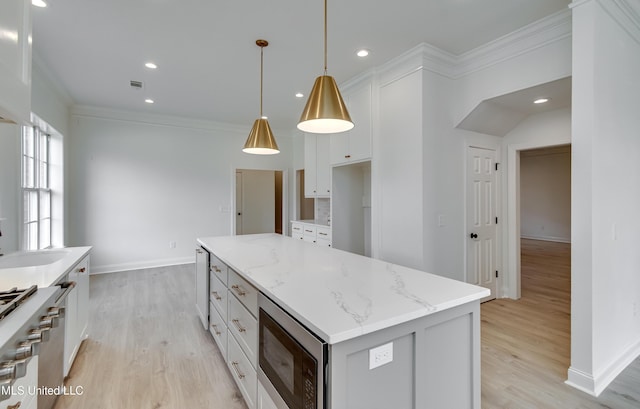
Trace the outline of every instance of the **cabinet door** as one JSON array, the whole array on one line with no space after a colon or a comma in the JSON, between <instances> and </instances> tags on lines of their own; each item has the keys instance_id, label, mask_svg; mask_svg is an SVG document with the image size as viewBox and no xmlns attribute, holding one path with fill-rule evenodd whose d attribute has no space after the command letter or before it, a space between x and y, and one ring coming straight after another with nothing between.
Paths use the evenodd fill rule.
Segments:
<instances>
[{"instance_id":1,"label":"cabinet door","mask_svg":"<svg viewBox=\"0 0 640 409\"><path fill-rule=\"evenodd\" d=\"M372 88L370 83L353 91L346 96L347 104L351 118L355 125L352 130L345 132L331 135L331 146L330 161L332 165L337 165L370 159L372 155L372 133L371 120L372 116L371 112Z\"/></svg>"},{"instance_id":2,"label":"cabinet door","mask_svg":"<svg viewBox=\"0 0 640 409\"><path fill-rule=\"evenodd\" d=\"M350 132L354 132L355 128L359 126L357 123L354 128L350 131L330 135L330 163L333 165L347 163L349 160L349 145L348 141Z\"/></svg>"},{"instance_id":3,"label":"cabinet door","mask_svg":"<svg viewBox=\"0 0 640 409\"><path fill-rule=\"evenodd\" d=\"M18 123L30 121L31 99L31 0L1 0L0 5L0 116L14 121Z\"/></svg>"},{"instance_id":4,"label":"cabinet door","mask_svg":"<svg viewBox=\"0 0 640 409\"><path fill-rule=\"evenodd\" d=\"M304 155L304 166L305 170L304 174L305 192L305 197L310 198L316 196L316 170L317 166L316 153L316 135L312 134L305 134Z\"/></svg>"},{"instance_id":5,"label":"cabinet door","mask_svg":"<svg viewBox=\"0 0 640 409\"><path fill-rule=\"evenodd\" d=\"M196 249L196 259L195 280L196 286L195 290L196 296L196 309L199 317L205 330L207 330L209 326L208 314L209 308L209 253L198 246Z\"/></svg>"},{"instance_id":6,"label":"cabinet door","mask_svg":"<svg viewBox=\"0 0 640 409\"><path fill-rule=\"evenodd\" d=\"M76 287L68 293L65 303L65 313L64 320L65 324L64 331L64 354L63 373L64 377L68 376L70 370L76 353L76 345L79 344L77 337L79 331L77 323L78 309L78 288L76 283ZM66 279L61 281L75 281L77 284L77 274L73 271L68 274Z\"/></svg>"},{"instance_id":7,"label":"cabinet door","mask_svg":"<svg viewBox=\"0 0 640 409\"><path fill-rule=\"evenodd\" d=\"M371 84L358 89L349 96L349 107L351 116L355 126L351 131L347 132L348 136L348 151L347 156L349 161L357 161L370 159L372 155L371 143L372 139L371 134Z\"/></svg>"},{"instance_id":8,"label":"cabinet door","mask_svg":"<svg viewBox=\"0 0 640 409\"><path fill-rule=\"evenodd\" d=\"M90 265L89 256L87 256L78 265L75 269L77 274L76 276L77 298L77 336L80 342L85 339L88 333L89 307L89 281Z\"/></svg>"},{"instance_id":9,"label":"cabinet door","mask_svg":"<svg viewBox=\"0 0 640 409\"><path fill-rule=\"evenodd\" d=\"M331 170L329 158L330 152L330 135L316 135L316 197L329 197L331 188Z\"/></svg>"}]
</instances>

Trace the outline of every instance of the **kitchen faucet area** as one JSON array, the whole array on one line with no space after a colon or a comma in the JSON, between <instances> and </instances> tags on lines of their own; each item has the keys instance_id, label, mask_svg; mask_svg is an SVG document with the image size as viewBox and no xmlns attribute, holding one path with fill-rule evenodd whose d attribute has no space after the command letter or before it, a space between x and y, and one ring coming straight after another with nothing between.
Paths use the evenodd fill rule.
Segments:
<instances>
[{"instance_id":1,"label":"kitchen faucet area","mask_svg":"<svg viewBox=\"0 0 640 409\"><path fill-rule=\"evenodd\" d=\"M640 227L638 176L640 65L640 3L636 0L486 0L482 1L406 0L379 2L333 0L213 2L194 0L135 1L1 0L0 5L0 409L170 408L281 409L363 409L638 408L640 404L640 280L636 233Z\"/></svg>"}]
</instances>

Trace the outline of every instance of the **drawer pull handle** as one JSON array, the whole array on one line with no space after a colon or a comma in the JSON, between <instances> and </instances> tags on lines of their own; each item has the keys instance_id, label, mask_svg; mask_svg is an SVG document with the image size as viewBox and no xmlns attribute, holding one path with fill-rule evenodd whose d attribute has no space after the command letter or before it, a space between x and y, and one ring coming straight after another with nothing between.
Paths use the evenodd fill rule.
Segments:
<instances>
[{"instance_id":1,"label":"drawer pull handle","mask_svg":"<svg viewBox=\"0 0 640 409\"><path fill-rule=\"evenodd\" d=\"M242 332L246 332L246 328L245 328L241 325L239 320L237 319L233 319L232 321L236 327L238 331L242 333Z\"/></svg>"},{"instance_id":2,"label":"drawer pull handle","mask_svg":"<svg viewBox=\"0 0 640 409\"><path fill-rule=\"evenodd\" d=\"M346 157L347 159L352 157L350 156L352 155L345 155L345 159Z\"/></svg>"},{"instance_id":3,"label":"drawer pull handle","mask_svg":"<svg viewBox=\"0 0 640 409\"><path fill-rule=\"evenodd\" d=\"M215 272L220 273L222 272L220 268L216 265L211 265L211 266Z\"/></svg>"},{"instance_id":4,"label":"drawer pull handle","mask_svg":"<svg viewBox=\"0 0 640 409\"><path fill-rule=\"evenodd\" d=\"M216 292L218 291L212 291L211 293L217 301L218 300L222 300L222 297Z\"/></svg>"},{"instance_id":5,"label":"drawer pull handle","mask_svg":"<svg viewBox=\"0 0 640 409\"><path fill-rule=\"evenodd\" d=\"M213 328L216 335L219 336L221 335L221 333L218 329L216 324L211 324L212 329Z\"/></svg>"},{"instance_id":6,"label":"drawer pull handle","mask_svg":"<svg viewBox=\"0 0 640 409\"><path fill-rule=\"evenodd\" d=\"M84 273L86 270L86 268L84 267L77 269L77 272L82 273Z\"/></svg>"},{"instance_id":7,"label":"drawer pull handle","mask_svg":"<svg viewBox=\"0 0 640 409\"><path fill-rule=\"evenodd\" d=\"M313 230L309 230L305 229L305 232L312 233L313 233Z\"/></svg>"},{"instance_id":8,"label":"drawer pull handle","mask_svg":"<svg viewBox=\"0 0 640 409\"><path fill-rule=\"evenodd\" d=\"M245 378L245 374L242 373L239 369L239 363L233 360L232 365L239 379L241 379Z\"/></svg>"},{"instance_id":9,"label":"drawer pull handle","mask_svg":"<svg viewBox=\"0 0 640 409\"><path fill-rule=\"evenodd\" d=\"M326 233L318 232L319 235L327 236L329 234Z\"/></svg>"},{"instance_id":10,"label":"drawer pull handle","mask_svg":"<svg viewBox=\"0 0 640 409\"><path fill-rule=\"evenodd\" d=\"M246 291L238 285L232 285L232 289L234 289L239 296L244 296L246 295Z\"/></svg>"}]
</instances>

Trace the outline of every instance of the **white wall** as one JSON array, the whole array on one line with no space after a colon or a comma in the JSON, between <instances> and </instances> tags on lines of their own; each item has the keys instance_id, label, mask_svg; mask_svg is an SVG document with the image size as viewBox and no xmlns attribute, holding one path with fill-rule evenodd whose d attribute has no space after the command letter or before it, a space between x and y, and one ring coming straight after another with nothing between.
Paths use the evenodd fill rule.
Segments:
<instances>
[{"instance_id":1,"label":"white wall","mask_svg":"<svg viewBox=\"0 0 640 409\"><path fill-rule=\"evenodd\" d=\"M5 254L11 251L16 251L19 247L19 234L20 218L19 204L20 186L21 146L21 129L19 125L4 123L0 123L0 219L7 219L5 220L0 220L0 230L3 234L0 238L0 252Z\"/></svg>"},{"instance_id":2,"label":"white wall","mask_svg":"<svg viewBox=\"0 0 640 409\"><path fill-rule=\"evenodd\" d=\"M572 175L572 352L569 383L596 395L629 363L640 354L640 254L638 250L638 232L640 228L640 162L640 120L637 97L640 93L640 4L626 1L604 2L589 0L576 3L573 9L573 62ZM635 17L629 12L635 8Z\"/></svg>"},{"instance_id":3,"label":"white wall","mask_svg":"<svg viewBox=\"0 0 640 409\"><path fill-rule=\"evenodd\" d=\"M521 237L542 240L570 243L571 237L571 159L569 147L548 149L544 148L520 152L520 194L521 216Z\"/></svg>"},{"instance_id":4,"label":"white wall","mask_svg":"<svg viewBox=\"0 0 640 409\"><path fill-rule=\"evenodd\" d=\"M95 272L113 271L192 261L196 237L231 234L234 215L232 195L234 191L236 169L255 169L288 170L291 162L291 139L285 136L277 136L281 154L271 156L260 156L246 154L240 151L249 130L202 122L86 108L75 108L72 114L71 135L68 141L67 179L68 236L70 245L93 245L92 267ZM170 241L176 242L176 248L169 248Z\"/></svg>"}]
</instances>

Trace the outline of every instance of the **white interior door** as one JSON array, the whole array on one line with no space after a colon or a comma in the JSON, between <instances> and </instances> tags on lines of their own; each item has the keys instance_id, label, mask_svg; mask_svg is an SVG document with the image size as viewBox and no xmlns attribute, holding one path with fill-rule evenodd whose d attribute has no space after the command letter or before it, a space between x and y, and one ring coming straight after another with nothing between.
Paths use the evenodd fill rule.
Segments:
<instances>
[{"instance_id":1,"label":"white interior door","mask_svg":"<svg viewBox=\"0 0 640 409\"><path fill-rule=\"evenodd\" d=\"M467 272L466 276L467 282L487 288L491 291L491 295L481 301L486 301L496 298L497 280L497 203L496 150L469 147L467 153L467 211L466 223L467 245Z\"/></svg>"}]
</instances>

